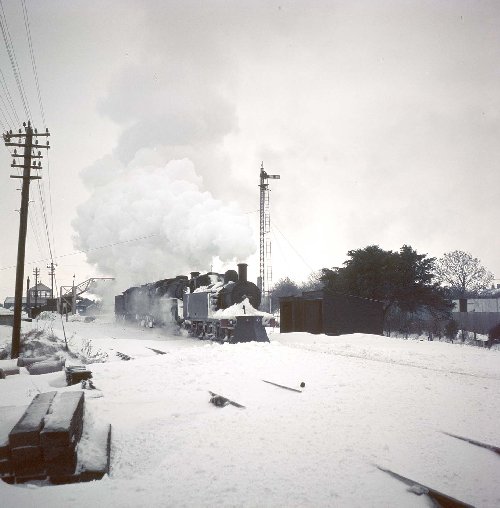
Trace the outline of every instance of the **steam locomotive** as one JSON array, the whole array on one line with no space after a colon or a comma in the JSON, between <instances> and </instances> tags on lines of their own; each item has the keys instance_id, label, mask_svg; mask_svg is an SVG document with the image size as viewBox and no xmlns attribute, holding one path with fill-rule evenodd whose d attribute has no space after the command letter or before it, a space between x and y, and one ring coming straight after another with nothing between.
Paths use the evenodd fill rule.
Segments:
<instances>
[{"instance_id":1,"label":"steam locomotive","mask_svg":"<svg viewBox=\"0 0 500 508\"><path fill-rule=\"evenodd\" d=\"M180 276L126 289L121 295L115 296L115 314L117 318L139 322L144 326L169 326L175 324L188 330L193 336L231 343L254 341L267 342L268 338L263 323L264 313L256 313L261 301L261 291L256 285L247 280L247 264L239 263L238 272L230 269L223 274L191 272L190 277Z\"/></svg>"}]
</instances>

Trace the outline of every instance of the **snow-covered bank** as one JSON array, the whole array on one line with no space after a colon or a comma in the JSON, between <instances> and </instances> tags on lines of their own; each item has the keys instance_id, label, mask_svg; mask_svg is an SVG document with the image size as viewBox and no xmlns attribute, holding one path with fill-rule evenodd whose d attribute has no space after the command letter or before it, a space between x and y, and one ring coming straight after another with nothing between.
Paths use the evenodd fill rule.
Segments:
<instances>
[{"instance_id":1,"label":"snow-covered bank","mask_svg":"<svg viewBox=\"0 0 500 508\"><path fill-rule=\"evenodd\" d=\"M111 476L91 484L50 487L9 486L0 482L1 506L85 506L103 504L120 507L151 506L429 506L429 500L408 492L406 486L377 469L374 464L387 467L471 504L491 507L500 505L500 488L497 482L499 458L490 451L470 445L441 433L447 431L499 446L498 423L500 416L500 352L436 342L408 341L364 335L333 337L272 333L270 344L255 343L223 345L163 334L162 330L130 328L105 319L92 323L66 322L66 332L74 342L91 337L93 344L109 353L110 362L91 365L95 385L102 390L103 397L86 399L94 417L113 424ZM0 381L0 406L26 404L36 389L43 391L64 386L63 372L37 376L19 376ZM246 409L218 408L209 403L209 389L246 405ZM303 380L307 386L298 394L262 382L263 378L297 388ZM133 357L135 361L121 362L113 355L117 349ZM166 351L166 355L156 355L150 348Z\"/></svg>"}]
</instances>

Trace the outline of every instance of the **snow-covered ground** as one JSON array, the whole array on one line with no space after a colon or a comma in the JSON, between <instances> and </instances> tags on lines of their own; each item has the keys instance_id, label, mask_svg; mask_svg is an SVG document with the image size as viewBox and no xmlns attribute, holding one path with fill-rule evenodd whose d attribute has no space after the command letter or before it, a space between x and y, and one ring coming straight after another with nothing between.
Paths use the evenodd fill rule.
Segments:
<instances>
[{"instance_id":1,"label":"snow-covered ground","mask_svg":"<svg viewBox=\"0 0 500 508\"><path fill-rule=\"evenodd\" d=\"M132 507L211 507L215 506L274 507L433 506L428 498L409 492L406 485L376 468L378 464L468 503L486 507L500 506L500 455L448 436L445 431L500 446L500 351L439 342L407 340L359 334L336 337L270 332L271 343L222 345L174 335L162 330L128 327L109 317L89 323L78 321L63 323L72 349L91 340L92 349L109 353L107 363L91 364L94 384L102 391L102 397L91 397L95 392L86 391L87 412L94 421L113 424L111 475L93 483L57 486L12 486L0 482L1 507L84 507L95 506ZM19 375L0 380L0 406L26 406L37 391L67 390L63 372L37 376ZM209 403L209 389L247 406L219 408ZM55 334L62 338L61 321L24 323L22 327L52 327ZM305 383L302 394L263 383L263 379L296 388ZM10 341L11 327L0 326L0 343ZM132 356L135 360L121 361L116 351ZM149 347L168 353L159 356Z\"/></svg>"}]
</instances>

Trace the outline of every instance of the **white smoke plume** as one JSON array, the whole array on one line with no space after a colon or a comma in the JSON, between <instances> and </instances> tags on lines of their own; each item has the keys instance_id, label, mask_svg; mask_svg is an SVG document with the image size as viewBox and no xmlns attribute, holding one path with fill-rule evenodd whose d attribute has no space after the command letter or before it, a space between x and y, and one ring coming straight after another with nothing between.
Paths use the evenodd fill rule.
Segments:
<instances>
[{"instance_id":1,"label":"white smoke plume","mask_svg":"<svg viewBox=\"0 0 500 508\"><path fill-rule=\"evenodd\" d=\"M248 217L234 203L225 201L236 199L233 189L238 188L238 203L248 202L253 198L235 176L224 151L224 138L238 129L234 68L238 54L230 51L223 38L208 20L219 18L211 7L194 11L191 7L171 5L159 10L152 4L137 2L137 16L148 22L149 29L126 50L128 57L117 66L106 93L98 102L98 110L121 129L112 151L83 171L82 178L91 195L79 208L73 224L76 232L75 247L87 252L87 260L96 266L102 274L117 277L117 289L196 271L209 271L214 260L217 268L245 260L258 249ZM193 30L193 21L199 18L207 19ZM230 22L231 35L238 31ZM111 247L92 250L103 245Z\"/></svg>"},{"instance_id":2,"label":"white smoke plume","mask_svg":"<svg viewBox=\"0 0 500 508\"><path fill-rule=\"evenodd\" d=\"M75 243L78 248L87 252L87 261L93 264L103 273L117 278L117 287L122 288L190 272L194 270L208 271L215 256L225 263L243 261L257 249L247 215L240 212L235 203L222 203L202 188L202 180L196 173L193 163L187 159L170 161L159 165L157 154L150 149L139 150L134 159L126 166L108 156L87 170L84 176L87 183L91 182L95 187L90 199L80 206L73 224L76 232Z\"/></svg>"}]
</instances>

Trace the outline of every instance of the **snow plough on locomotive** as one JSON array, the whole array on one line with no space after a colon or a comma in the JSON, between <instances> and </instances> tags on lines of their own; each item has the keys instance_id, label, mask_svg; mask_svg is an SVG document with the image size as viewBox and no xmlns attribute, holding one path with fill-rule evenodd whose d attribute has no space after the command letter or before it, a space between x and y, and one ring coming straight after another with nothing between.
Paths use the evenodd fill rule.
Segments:
<instances>
[{"instance_id":1,"label":"snow plough on locomotive","mask_svg":"<svg viewBox=\"0 0 500 508\"><path fill-rule=\"evenodd\" d=\"M261 290L247 279L247 264L239 263L238 272L230 269L223 274L191 272L190 277L180 275L171 279L166 279L136 287L131 287L115 297L115 316L128 321L135 321L147 327L176 325L185 329L192 335L200 338L232 343L253 341L268 342L265 326L273 319L271 315L257 310L261 302Z\"/></svg>"}]
</instances>

